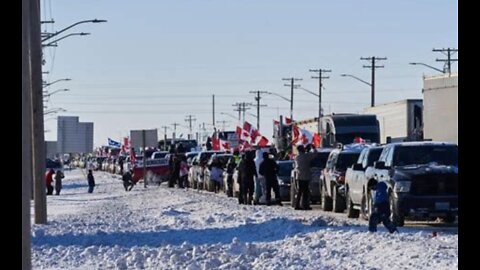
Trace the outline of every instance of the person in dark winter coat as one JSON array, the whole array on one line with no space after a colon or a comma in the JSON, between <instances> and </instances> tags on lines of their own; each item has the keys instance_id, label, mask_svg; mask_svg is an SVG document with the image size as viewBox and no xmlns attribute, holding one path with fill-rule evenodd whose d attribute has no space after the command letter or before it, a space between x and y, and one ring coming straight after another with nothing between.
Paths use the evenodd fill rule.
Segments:
<instances>
[{"instance_id":1,"label":"person in dark winter coat","mask_svg":"<svg viewBox=\"0 0 480 270\"><path fill-rule=\"evenodd\" d=\"M374 204L373 205L372 213L369 219L369 232L376 232L378 223L382 222L385 227L387 228L390 233L397 231L396 226L391 222L390 218L390 214L389 195L387 190L387 186L385 182L378 182L375 188Z\"/></svg>"},{"instance_id":2,"label":"person in dark winter coat","mask_svg":"<svg viewBox=\"0 0 480 270\"><path fill-rule=\"evenodd\" d=\"M297 147L298 155L296 156L294 161L296 173L296 179L294 179L296 183L291 184L298 184L298 188L296 189L295 200L295 205L294 203L295 210L311 210L310 203L310 192L309 185L312 177L310 169L311 169L310 165L311 161L315 158L315 154L310 152L306 152L306 151L302 144ZM300 206L300 199L302 202L302 209Z\"/></svg>"},{"instance_id":3,"label":"person in dark winter coat","mask_svg":"<svg viewBox=\"0 0 480 270\"><path fill-rule=\"evenodd\" d=\"M241 177L241 188L243 199L243 203L252 204L254 191L254 177L258 177L254 160L253 156L255 152L247 152L246 156L244 161L243 159L240 165Z\"/></svg>"},{"instance_id":4,"label":"person in dark winter coat","mask_svg":"<svg viewBox=\"0 0 480 270\"><path fill-rule=\"evenodd\" d=\"M88 187L88 193L92 193L94 189L95 183L95 182L92 171L93 170L89 170L87 177L89 189Z\"/></svg>"},{"instance_id":5,"label":"person in dark winter coat","mask_svg":"<svg viewBox=\"0 0 480 270\"><path fill-rule=\"evenodd\" d=\"M57 170L57 172L55 174L55 187L56 195L59 195L62 188L62 179L64 178L64 174L59 170Z\"/></svg>"},{"instance_id":6,"label":"person in dark winter coat","mask_svg":"<svg viewBox=\"0 0 480 270\"><path fill-rule=\"evenodd\" d=\"M271 206L271 193L272 187L274 192L276 204L282 205L280 198L280 194L277 176L279 169L277 163L273 160L269 158L269 153L264 151L263 156L263 160L261 164L260 163L259 173L265 177L266 183L266 204Z\"/></svg>"},{"instance_id":7,"label":"person in dark winter coat","mask_svg":"<svg viewBox=\"0 0 480 270\"><path fill-rule=\"evenodd\" d=\"M235 162L235 158L233 157L231 157L228 162L226 170L227 174L227 187L226 192L228 197L233 197L233 176L235 169L237 165Z\"/></svg>"},{"instance_id":8,"label":"person in dark winter coat","mask_svg":"<svg viewBox=\"0 0 480 270\"><path fill-rule=\"evenodd\" d=\"M52 169L50 169L47 173L45 178L47 191L46 195L52 195L53 193L53 186L52 186L54 170Z\"/></svg>"},{"instance_id":9,"label":"person in dark winter coat","mask_svg":"<svg viewBox=\"0 0 480 270\"><path fill-rule=\"evenodd\" d=\"M136 184L133 181L132 175L131 171L128 171L124 173L122 177L123 185L125 189L125 191L131 191L133 187Z\"/></svg>"}]
</instances>

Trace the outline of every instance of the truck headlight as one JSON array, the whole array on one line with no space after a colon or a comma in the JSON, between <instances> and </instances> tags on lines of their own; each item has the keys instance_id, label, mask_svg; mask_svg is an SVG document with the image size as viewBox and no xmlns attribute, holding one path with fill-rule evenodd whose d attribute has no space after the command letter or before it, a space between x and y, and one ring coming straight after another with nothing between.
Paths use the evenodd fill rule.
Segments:
<instances>
[{"instance_id":1,"label":"truck headlight","mask_svg":"<svg viewBox=\"0 0 480 270\"><path fill-rule=\"evenodd\" d=\"M409 181L397 181L399 182L395 182L394 189L395 192L409 192L410 190L411 182Z\"/></svg>"}]
</instances>

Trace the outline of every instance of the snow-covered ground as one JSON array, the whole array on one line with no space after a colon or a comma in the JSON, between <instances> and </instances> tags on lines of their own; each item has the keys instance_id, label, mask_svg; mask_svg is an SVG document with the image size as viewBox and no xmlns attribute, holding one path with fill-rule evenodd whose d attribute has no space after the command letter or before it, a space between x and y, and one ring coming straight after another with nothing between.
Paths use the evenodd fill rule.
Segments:
<instances>
[{"instance_id":1,"label":"snow-covered ground","mask_svg":"<svg viewBox=\"0 0 480 270\"><path fill-rule=\"evenodd\" d=\"M368 233L366 221L346 218L344 214L326 213L316 209L312 211L296 211L288 206L251 206L239 205L236 199L209 192L168 188L164 185L144 188L142 184L135 186L131 192L125 192L120 177L101 172L94 172L97 186L92 194L87 193L87 181L83 170L65 171L64 187L60 196L48 196L48 225L32 225L32 262L34 269L458 269L458 239L457 228L420 225L402 227L399 234L389 234L381 224L377 233ZM436 237L431 236L433 231L439 232Z\"/></svg>"}]
</instances>

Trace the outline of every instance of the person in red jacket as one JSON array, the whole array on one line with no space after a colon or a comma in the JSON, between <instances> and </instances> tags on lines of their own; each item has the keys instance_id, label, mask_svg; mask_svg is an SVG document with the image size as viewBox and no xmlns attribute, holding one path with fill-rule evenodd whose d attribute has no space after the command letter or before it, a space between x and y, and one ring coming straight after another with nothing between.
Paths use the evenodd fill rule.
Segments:
<instances>
[{"instance_id":1,"label":"person in red jacket","mask_svg":"<svg viewBox=\"0 0 480 270\"><path fill-rule=\"evenodd\" d=\"M51 168L46 174L46 179L45 177L47 191L47 195L52 195L53 193L53 188L52 184L53 180L53 174L55 173L53 169Z\"/></svg>"}]
</instances>

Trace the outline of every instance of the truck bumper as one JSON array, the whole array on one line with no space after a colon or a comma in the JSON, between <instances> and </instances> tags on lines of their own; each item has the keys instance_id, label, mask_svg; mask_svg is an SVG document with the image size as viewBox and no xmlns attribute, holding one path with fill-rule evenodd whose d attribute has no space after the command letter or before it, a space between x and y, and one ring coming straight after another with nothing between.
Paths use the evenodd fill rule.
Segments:
<instances>
[{"instance_id":1,"label":"truck bumper","mask_svg":"<svg viewBox=\"0 0 480 270\"><path fill-rule=\"evenodd\" d=\"M456 215L458 212L458 196L416 196L408 194L397 193L393 193L393 208L397 210L401 213L406 217L420 217L424 218L431 217L444 217L448 215Z\"/></svg>"}]
</instances>

